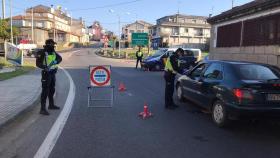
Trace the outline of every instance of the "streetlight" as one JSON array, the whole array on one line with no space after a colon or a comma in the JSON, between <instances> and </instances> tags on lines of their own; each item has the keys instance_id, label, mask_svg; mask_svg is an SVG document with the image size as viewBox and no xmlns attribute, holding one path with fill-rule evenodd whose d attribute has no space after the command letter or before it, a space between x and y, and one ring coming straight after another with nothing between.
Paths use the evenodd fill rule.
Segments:
<instances>
[{"instance_id":1,"label":"streetlight","mask_svg":"<svg viewBox=\"0 0 280 158\"><path fill-rule=\"evenodd\" d=\"M116 12L112 9L109 9L109 12L113 14L115 13L116 14L118 18L119 30L119 57L120 59L120 55L121 49L120 51L121 43L121 23L120 18L121 20L120 14ZM128 15L131 14L127 12L126 14Z\"/></svg>"},{"instance_id":2,"label":"streetlight","mask_svg":"<svg viewBox=\"0 0 280 158\"><path fill-rule=\"evenodd\" d=\"M12 11L12 0L10 0L10 38L12 45L13 43L13 24Z\"/></svg>"}]
</instances>

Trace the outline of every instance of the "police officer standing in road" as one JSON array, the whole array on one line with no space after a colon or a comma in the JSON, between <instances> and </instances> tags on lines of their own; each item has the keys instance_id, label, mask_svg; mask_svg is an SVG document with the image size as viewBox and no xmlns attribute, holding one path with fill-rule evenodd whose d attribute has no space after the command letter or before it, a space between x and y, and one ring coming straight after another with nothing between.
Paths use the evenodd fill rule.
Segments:
<instances>
[{"instance_id":1,"label":"police officer standing in road","mask_svg":"<svg viewBox=\"0 0 280 158\"><path fill-rule=\"evenodd\" d=\"M141 50L141 46L139 46L139 49L136 53L137 62L136 63L136 69L138 68L138 64L140 61L140 67L142 63L143 53Z\"/></svg>"},{"instance_id":2,"label":"police officer standing in road","mask_svg":"<svg viewBox=\"0 0 280 158\"><path fill-rule=\"evenodd\" d=\"M165 67L164 76L166 82L165 91L165 108L170 109L174 109L178 107L179 106L175 105L173 100L174 86L175 77L177 73L181 73L181 71L179 67L179 63L178 59L183 55L184 51L182 48L178 48L175 53L174 53L168 57L166 63Z\"/></svg>"},{"instance_id":3,"label":"police officer standing in road","mask_svg":"<svg viewBox=\"0 0 280 158\"><path fill-rule=\"evenodd\" d=\"M45 115L49 115L49 113L46 109L46 102L47 96L49 100L49 104L48 109L53 110L57 110L61 108L57 106L54 103L55 84L56 80L55 74L56 74L58 68L58 64L62 61L62 57L57 53L56 54L55 47L56 43L51 39L47 39L49 40L46 40L45 45L43 50L39 52L36 61L37 68L38 67L42 69L41 75L42 73L42 78L41 80L42 84L41 103L41 107L40 114Z\"/></svg>"}]
</instances>

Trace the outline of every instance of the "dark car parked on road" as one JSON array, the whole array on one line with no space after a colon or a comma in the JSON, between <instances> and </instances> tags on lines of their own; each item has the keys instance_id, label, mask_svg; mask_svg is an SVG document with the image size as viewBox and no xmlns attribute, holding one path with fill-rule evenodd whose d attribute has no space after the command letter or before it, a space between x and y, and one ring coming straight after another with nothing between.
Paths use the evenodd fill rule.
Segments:
<instances>
[{"instance_id":1,"label":"dark car parked on road","mask_svg":"<svg viewBox=\"0 0 280 158\"><path fill-rule=\"evenodd\" d=\"M159 71L164 69L166 59L173 53L178 49L176 48L165 48L167 49L162 49L158 50L155 54L144 59L141 65L142 67L143 68L152 71L152 70ZM196 55L199 54L199 55L201 54L200 52L198 53L196 49L185 49L184 47L184 52L183 56L179 59L180 63L180 68L183 69L189 69L189 68L194 66L198 60Z\"/></svg>"},{"instance_id":2,"label":"dark car parked on road","mask_svg":"<svg viewBox=\"0 0 280 158\"><path fill-rule=\"evenodd\" d=\"M274 66L247 62L223 61L213 61L209 60L201 63L191 70L177 79L176 85L177 93L179 100L187 99L211 111L214 123L221 127L225 126L232 119L236 119L244 117L254 118L273 117L280 117L280 69Z\"/></svg>"}]
</instances>

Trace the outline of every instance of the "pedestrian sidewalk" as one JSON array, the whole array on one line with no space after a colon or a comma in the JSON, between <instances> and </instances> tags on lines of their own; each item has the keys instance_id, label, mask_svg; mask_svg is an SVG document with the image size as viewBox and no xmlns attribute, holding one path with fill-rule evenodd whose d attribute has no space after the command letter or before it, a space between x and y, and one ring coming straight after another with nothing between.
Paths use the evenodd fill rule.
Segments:
<instances>
[{"instance_id":1,"label":"pedestrian sidewalk","mask_svg":"<svg viewBox=\"0 0 280 158\"><path fill-rule=\"evenodd\" d=\"M41 90L40 75L40 71L36 70L27 74L3 81L0 81L0 127L4 125L6 123L14 118L25 110L33 105L39 98Z\"/></svg>"}]
</instances>

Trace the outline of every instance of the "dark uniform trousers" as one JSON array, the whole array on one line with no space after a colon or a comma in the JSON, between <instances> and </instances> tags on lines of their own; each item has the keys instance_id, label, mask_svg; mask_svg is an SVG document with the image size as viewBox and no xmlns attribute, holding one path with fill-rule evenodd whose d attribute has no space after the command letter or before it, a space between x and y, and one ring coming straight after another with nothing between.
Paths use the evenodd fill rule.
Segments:
<instances>
[{"instance_id":1,"label":"dark uniform trousers","mask_svg":"<svg viewBox=\"0 0 280 158\"><path fill-rule=\"evenodd\" d=\"M165 91L165 107L172 106L174 105L173 97L174 89L174 85L175 77L176 75L171 72L169 72L165 71L164 73L164 77L166 82Z\"/></svg>"},{"instance_id":2,"label":"dark uniform trousers","mask_svg":"<svg viewBox=\"0 0 280 158\"><path fill-rule=\"evenodd\" d=\"M141 68L142 58L137 58L136 66L136 70L138 68L138 64L140 61L140 66Z\"/></svg>"},{"instance_id":3,"label":"dark uniform trousers","mask_svg":"<svg viewBox=\"0 0 280 158\"><path fill-rule=\"evenodd\" d=\"M48 96L49 102L49 106L53 106L54 104L54 98L55 88L56 76L55 78L56 71L45 71L43 70L41 74L42 74L42 80L41 78L42 85L41 102L41 108L43 111L46 107L46 100Z\"/></svg>"}]
</instances>

